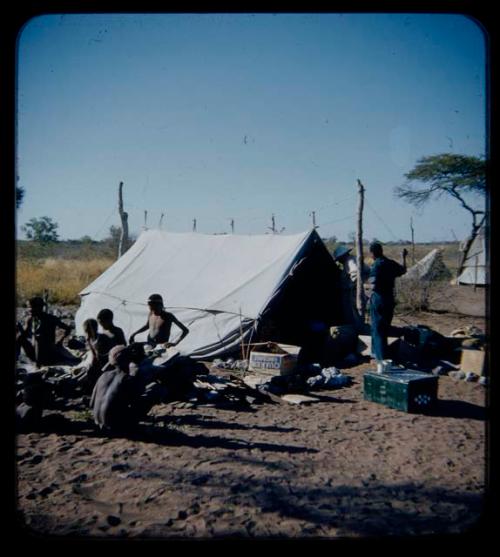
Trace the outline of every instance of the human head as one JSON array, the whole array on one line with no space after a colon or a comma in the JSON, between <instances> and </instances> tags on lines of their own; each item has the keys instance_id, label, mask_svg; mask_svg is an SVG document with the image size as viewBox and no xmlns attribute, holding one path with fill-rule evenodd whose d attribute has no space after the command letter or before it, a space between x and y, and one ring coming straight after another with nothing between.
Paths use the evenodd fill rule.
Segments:
<instances>
[{"instance_id":1,"label":"human head","mask_svg":"<svg viewBox=\"0 0 500 557\"><path fill-rule=\"evenodd\" d=\"M138 343L134 343L128 346L119 345L112 348L109 353L108 358L109 364L117 367L123 371L128 372L130 371L130 364L133 363L139 365L145 357L143 345Z\"/></svg>"},{"instance_id":2,"label":"human head","mask_svg":"<svg viewBox=\"0 0 500 557\"><path fill-rule=\"evenodd\" d=\"M112 325L113 319L113 312L109 309L105 308L105 309L100 310L97 316L97 320L102 327L106 328L106 326Z\"/></svg>"},{"instance_id":3,"label":"human head","mask_svg":"<svg viewBox=\"0 0 500 557\"><path fill-rule=\"evenodd\" d=\"M333 254L334 258L337 260L341 261L351 252L352 248L348 248L347 246L343 245L341 245L336 248Z\"/></svg>"},{"instance_id":4,"label":"human head","mask_svg":"<svg viewBox=\"0 0 500 557\"><path fill-rule=\"evenodd\" d=\"M89 318L84 321L82 326L86 336L91 338L95 338L97 334L98 328L98 324L96 320L92 318Z\"/></svg>"},{"instance_id":5,"label":"human head","mask_svg":"<svg viewBox=\"0 0 500 557\"><path fill-rule=\"evenodd\" d=\"M375 258L381 257L383 254L383 250L382 245L378 242L372 242L369 247L370 252L373 256Z\"/></svg>"},{"instance_id":6,"label":"human head","mask_svg":"<svg viewBox=\"0 0 500 557\"><path fill-rule=\"evenodd\" d=\"M39 296L35 296L30 299L29 302L31 313L36 315L42 313L45 305L43 298Z\"/></svg>"},{"instance_id":7,"label":"human head","mask_svg":"<svg viewBox=\"0 0 500 557\"><path fill-rule=\"evenodd\" d=\"M128 367L131 360L130 355L127 351L125 345L119 345L114 347L109 351L108 358L109 364L117 367L124 371L128 371Z\"/></svg>"},{"instance_id":8,"label":"human head","mask_svg":"<svg viewBox=\"0 0 500 557\"><path fill-rule=\"evenodd\" d=\"M163 304L163 299L161 295L159 294L153 294L149 296L148 300L148 304L152 311L153 310L159 310L163 309L164 305Z\"/></svg>"}]
</instances>

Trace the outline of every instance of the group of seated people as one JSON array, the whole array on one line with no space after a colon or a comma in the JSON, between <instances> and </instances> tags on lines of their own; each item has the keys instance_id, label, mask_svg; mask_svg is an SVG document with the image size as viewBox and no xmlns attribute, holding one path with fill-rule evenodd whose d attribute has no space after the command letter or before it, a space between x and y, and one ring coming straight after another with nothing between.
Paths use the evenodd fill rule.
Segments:
<instances>
[{"instance_id":1,"label":"group of seated people","mask_svg":"<svg viewBox=\"0 0 500 557\"><path fill-rule=\"evenodd\" d=\"M18 357L22 351L38 367L62 364L72 365L72 375L79 380L84 392L90 397L90 404L96 424L101 427L114 428L121 427L145 413L158 398L158 391L165 388L165 383L153 385L153 391L148 390L148 384L159 379L165 379L165 368L154 366L145 356L145 344L155 349L176 346L190 331L172 314L165 310L162 297L157 293L148 297L149 315L146 324L131 335L128 344L123 330L114 324L112 311L106 308L99 311L96 317L85 320L83 324L87 351L83 359L78 358L63 346L64 339L70 335L71 327L59 318L45 311L45 301L40 297L34 297L29 302L30 310L24 324L18 323L16 348ZM180 376L172 375L169 385L170 390L177 388L186 389L186 381ZM172 322L180 328L181 334L176 342L170 342ZM148 331L147 343L134 342L136 334ZM62 338L56 342L56 331L60 327L64 332Z\"/></svg>"},{"instance_id":2,"label":"group of seated people","mask_svg":"<svg viewBox=\"0 0 500 557\"><path fill-rule=\"evenodd\" d=\"M112 310L105 308L98 312L96 319L90 318L83 322L87 351L82 362L63 346L63 342L69 335L72 328L57 317L45 311L45 301L40 296L29 299L29 313L24 324L18 323L17 327L16 350L19 357L22 348L27 358L33 362L37 367L60 364L75 365L77 369L85 372L87 389L91 392L100 374L112 365L109 359L112 348L119 346L128 346L123 330L114 324ZM189 332L188 328L181 323L173 314L166 311L161 295L153 294L148 298L149 314L146 324L131 335L128 342L133 345L136 335L148 330L147 344L155 348L167 348L177 345ZM171 327L174 322L182 332L177 342L170 342ZM56 332L58 328L64 331L63 335L56 343Z\"/></svg>"}]
</instances>

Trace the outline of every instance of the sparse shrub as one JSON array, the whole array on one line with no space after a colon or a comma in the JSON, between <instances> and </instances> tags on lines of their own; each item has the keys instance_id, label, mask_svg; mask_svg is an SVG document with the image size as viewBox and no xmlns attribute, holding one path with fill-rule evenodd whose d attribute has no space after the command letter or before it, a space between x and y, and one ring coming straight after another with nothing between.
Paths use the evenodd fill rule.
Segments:
<instances>
[{"instance_id":1,"label":"sparse shrub","mask_svg":"<svg viewBox=\"0 0 500 557\"><path fill-rule=\"evenodd\" d=\"M396 313L407 312L409 313L421 311L428 311L432 310L434 303L442 297L442 292L443 284L447 284L447 281L438 280L434 281L416 279L396 280L395 293L397 302Z\"/></svg>"}]
</instances>

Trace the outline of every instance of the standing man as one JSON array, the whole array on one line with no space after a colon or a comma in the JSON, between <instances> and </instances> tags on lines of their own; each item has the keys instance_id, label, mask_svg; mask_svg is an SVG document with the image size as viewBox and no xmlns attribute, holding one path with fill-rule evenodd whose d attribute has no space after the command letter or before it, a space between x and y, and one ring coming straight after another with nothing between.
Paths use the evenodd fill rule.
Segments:
<instances>
[{"instance_id":1,"label":"standing man","mask_svg":"<svg viewBox=\"0 0 500 557\"><path fill-rule=\"evenodd\" d=\"M370 246L369 250L372 255L374 262L370 269L368 281L371 285L370 308L371 333L372 341L372 352L377 361L381 361L386 357L388 332L392 321L395 304L394 293L394 286L396 278L406 273L406 262L407 250L403 249L402 255L403 261L403 266L395 261L387 258L383 254L383 249L381 244L377 242L373 242Z\"/></svg>"},{"instance_id":2,"label":"standing man","mask_svg":"<svg viewBox=\"0 0 500 557\"><path fill-rule=\"evenodd\" d=\"M341 282L343 293L342 297L344 314L347 319L351 322L358 331L363 331L364 323L358 311L356 297L356 286L358 275L358 269L356 259L351 253L352 248L340 244L335 250L333 254L334 259L340 264L342 272L341 277ZM363 268L362 273L362 277L367 276L367 269Z\"/></svg>"}]
</instances>

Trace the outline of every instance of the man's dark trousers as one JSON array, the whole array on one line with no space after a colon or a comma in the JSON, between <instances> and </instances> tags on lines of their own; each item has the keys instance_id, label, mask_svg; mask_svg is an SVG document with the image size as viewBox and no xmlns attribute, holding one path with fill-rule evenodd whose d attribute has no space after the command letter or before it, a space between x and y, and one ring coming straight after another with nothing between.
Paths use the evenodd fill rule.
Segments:
<instances>
[{"instance_id":1,"label":"man's dark trousers","mask_svg":"<svg viewBox=\"0 0 500 557\"><path fill-rule=\"evenodd\" d=\"M372 353L378 361L383 360L387 354L387 339L393 316L395 303L393 299L381 296L379 293L373 292L370 298L370 313L371 327Z\"/></svg>"}]
</instances>

